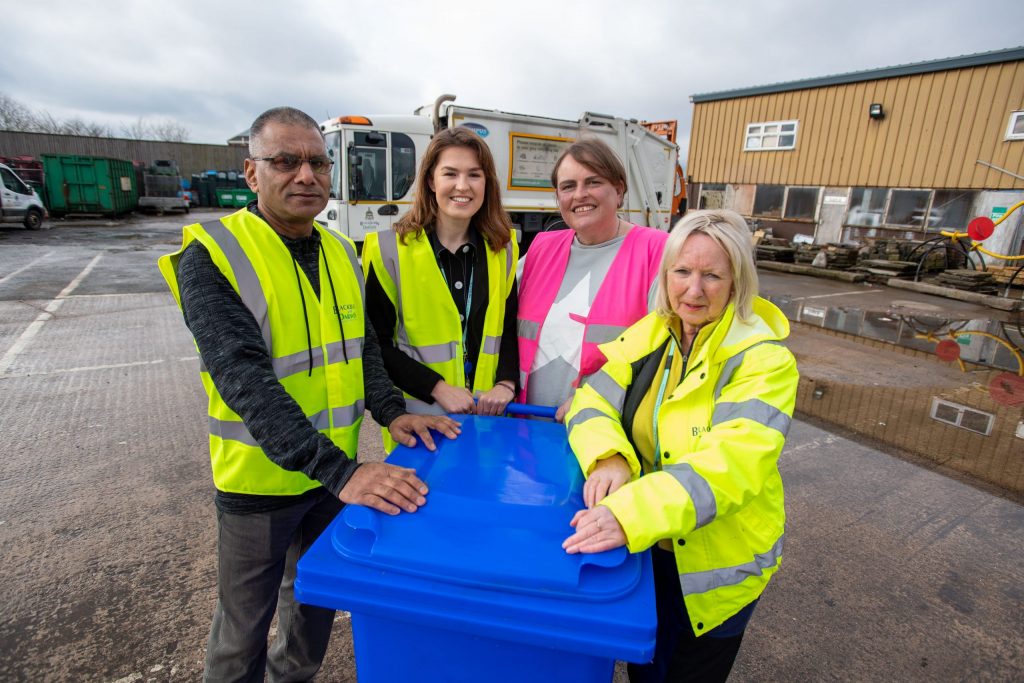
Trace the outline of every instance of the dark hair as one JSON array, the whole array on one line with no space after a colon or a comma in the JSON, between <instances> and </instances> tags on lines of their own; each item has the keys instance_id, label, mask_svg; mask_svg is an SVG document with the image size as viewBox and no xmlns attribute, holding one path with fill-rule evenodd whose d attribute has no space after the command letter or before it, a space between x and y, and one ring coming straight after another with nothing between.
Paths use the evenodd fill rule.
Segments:
<instances>
[{"instance_id":1,"label":"dark hair","mask_svg":"<svg viewBox=\"0 0 1024 683\"><path fill-rule=\"evenodd\" d=\"M416 177L416 193L411 209L395 223L395 230L404 244L407 235L415 234L421 231L434 231L437 220L437 199L430 187L429 181L443 152L453 147L465 147L474 151L484 173L484 202L470 220L469 225L483 236L494 252L503 249L512 237L512 222L501 205L501 191L498 187L498 176L490 149L480 136L467 128L450 128L440 132L430 141Z\"/></svg>"},{"instance_id":2,"label":"dark hair","mask_svg":"<svg viewBox=\"0 0 1024 683\"><path fill-rule=\"evenodd\" d=\"M256 148L258 144L258 139L267 125L273 123L305 127L315 130L322 135L320 125L309 115L295 108L286 106L280 106L265 111L256 118L250 127L249 140L249 152L251 156L257 153Z\"/></svg>"},{"instance_id":3,"label":"dark hair","mask_svg":"<svg viewBox=\"0 0 1024 683\"><path fill-rule=\"evenodd\" d=\"M624 195L628 187L626 172L621 162L615 152L606 143L599 139L590 137L581 139L568 146L559 156L552 170L551 177L552 187L557 188L558 171L562 163L567 156L571 156L574 160L615 185L621 188Z\"/></svg>"}]
</instances>

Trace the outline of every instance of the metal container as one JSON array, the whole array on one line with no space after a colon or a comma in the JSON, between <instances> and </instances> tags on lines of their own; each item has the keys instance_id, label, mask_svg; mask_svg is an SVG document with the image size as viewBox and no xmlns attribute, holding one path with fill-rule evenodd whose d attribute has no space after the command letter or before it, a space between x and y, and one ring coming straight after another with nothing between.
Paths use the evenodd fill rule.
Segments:
<instances>
[{"instance_id":1,"label":"metal container","mask_svg":"<svg viewBox=\"0 0 1024 683\"><path fill-rule=\"evenodd\" d=\"M138 192L133 165L130 161L100 157L65 155L42 155L49 209L54 215L63 215L71 213L96 213L108 215L115 215L132 211L138 207Z\"/></svg>"}]
</instances>

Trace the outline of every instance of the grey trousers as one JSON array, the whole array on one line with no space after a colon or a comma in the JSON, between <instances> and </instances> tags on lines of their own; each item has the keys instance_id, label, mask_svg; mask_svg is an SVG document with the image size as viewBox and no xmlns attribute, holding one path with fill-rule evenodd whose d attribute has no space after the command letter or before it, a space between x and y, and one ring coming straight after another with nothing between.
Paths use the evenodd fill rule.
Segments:
<instances>
[{"instance_id":1,"label":"grey trousers","mask_svg":"<svg viewBox=\"0 0 1024 683\"><path fill-rule=\"evenodd\" d=\"M270 683L289 683L311 680L320 668L328 643L335 614L332 610L300 604L295 601L293 587L298 559L340 511L344 504L324 490L320 493L287 508L270 512L241 515L218 512L218 597L209 638L203 680L209 683L245 682L263 683L265 670ZM278 616L277 636L268 652L268 632L276 609Z\"/></svg>"}]
</instances>

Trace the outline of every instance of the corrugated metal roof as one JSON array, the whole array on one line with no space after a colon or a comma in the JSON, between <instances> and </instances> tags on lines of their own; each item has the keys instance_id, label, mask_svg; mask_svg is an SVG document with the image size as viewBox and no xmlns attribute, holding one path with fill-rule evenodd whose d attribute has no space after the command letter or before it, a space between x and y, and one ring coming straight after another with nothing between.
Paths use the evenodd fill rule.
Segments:
<instances>
[{"instance_id":1,"label":"corrugated metal roof","mask_svg":"<svg viewBox=\"0 0 1024 683\"><path fill-rule=\"evenodd\" d=\"M888 67L766 85L723 91L691 95L691 102L698 103L837 85L971 67L1011 61L1024 60L1024 47L1015 47L993 51Z\"/></svg>"}]
</instances>

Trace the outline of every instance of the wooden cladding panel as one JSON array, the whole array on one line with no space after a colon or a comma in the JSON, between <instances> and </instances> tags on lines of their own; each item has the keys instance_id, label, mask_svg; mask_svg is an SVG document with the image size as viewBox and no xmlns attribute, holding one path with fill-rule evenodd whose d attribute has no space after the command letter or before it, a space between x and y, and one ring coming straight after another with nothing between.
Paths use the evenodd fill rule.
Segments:
<instances>
[{"instance_id":1,"label":"wooden cladding panel","mask_svg":"<svg viewBox=\"0 0 1024 683\"><path fill-rule=\"evenodd\" d=\"M979 159L1024 175L1024 141L1003 140L1010 113L1024 107L1024 61L1019 61L871 81L695 104L689 172L696 182L983 189L1024 189L1024 181L977 163ZM799 122L796 150L744 152L746 126L751 123L794 119ZM867 107L875 102L883 104L885 119L870 120Z\"/></svg>"}]
</instances>

